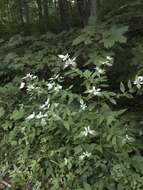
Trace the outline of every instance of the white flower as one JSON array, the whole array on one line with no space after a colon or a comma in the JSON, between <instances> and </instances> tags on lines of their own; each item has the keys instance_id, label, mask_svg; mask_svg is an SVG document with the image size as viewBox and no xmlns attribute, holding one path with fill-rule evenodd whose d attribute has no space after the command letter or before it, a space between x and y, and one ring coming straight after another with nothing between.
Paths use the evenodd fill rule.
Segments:
<instances>
[{"instance_id":1,"label":"white flower","mask_svg":"<svg viewBox=\"0 0 143 190\"><path fill-rule=\"evenodd\" d=\"M52 90L52 89L57 92L62 89L62 86L58 84L56 85L55 85L54 81L53 83L49 83L46 85L48 88L48 90Z\"/></svg>"},{"instance_id":2,"label":"white flower","mask_svg":"<svg viewBox=\"0 0 143 190\"><path fill-rule=\"evenodd\" d=\"M55 86L54 91L59 92L62 88L62 86L58 84L59 85Z\"/></svg>"},{"instance_id":3,"label":"white flower","mask_svg":"<svg viewBox=\"0 0 143 190\"><path fill-rule=\"evenodd\" d=\"M101 64L109 66L113 66L112 65L108 60L106 61L101 61L100 60Z\"/></svg>"},{"instance_id":4,"label":"white flower","mask_svg":"<svg viewBox=\"0 0 143 190\"><path fill-rule=\"evenodd\" d=\"M21 82L19 89L23 89L25 87L26 83L25 82Z\"/></svg>"},{"instance_id":5,"label":"white flower","mask_svg":"<svg viewBox=\"0 0 143 190\"><path fill-rule=\"evenodd\" d=\"M94 85L92 89L87 91L87 92L96 96L100 96L101 92L100 93L101 89L99 88L96 89Z\"/></svg>"},{"instance_id":6,"label":"white flower","mask_svg":"<svg viewBox=\"0 0 143 190\"><path fill-rule=\"evenodd\" d=\"M49 104L50 99L48 98L45 103L46 106L50 105Z\"/></svg>"},{"instance_id":7,"label":"white flower","mask_svg":"<svg viewBox=\"0 0 143 190\"><path fill-rule=\"evenodd\" d=\"M58 55L59 59L60 58L64 61L66 61L69 57L69 55L67 54L65 55Z\"/></svg>"},{"instance_id":8,"label":"white flower","mask_svg":"<svg viewBox=\"0 0 143 190\"><path fill-rule=\"evenodd\" d=\"M130 140L130 138L126 133L126 139L129 140Z\"/></svg>"},{"instance_id":9,"label":"white flower","mask_svg":"<svg viewBox=\"0 0 143 190\"><path fill-rule=\"evenodd\" d=\"M47 117L49 115L45 114L42 114L42 112L38 112L40 113L36 116L37 119L41 119Z\"/></svg>"},{"instance_id":10,"label":"white flower","mask_svg":"<svg viewBox=\"0 0 143 190\"><path fill-rule=\"evenodd\" d=\"M46 85L48 88L48 90L52 90L55 84L56 83L49 83Z\"/></svg>"},{"instance_id":11,"label":"white flower","mask_svg":"<svg viewBox=\"0 0 143 190\"><path fill-rule=\"evenodd\" d=\"M43 110L49 109L50 105L49 100L50 102L49 97L44 104L40 106L40 109L45 109Z\"/></svg>"},{"instance_id":12,"label":"white flower","mask_svg":"<svg viewBox=\"0 0 143 190\"><path fill-rule=\"evenodd\" d=\"M138 76L138 78L137 76L134 82L134 83L137 87L138 88L140 89L142 84L143 84L143 76Z\"/></svg>"},{"instance_id":13,"label":"white flower","mask_svg":"<svg viewBox=\"0 0 143 190\"><path fill-rule=\"evenodd\" d=\"M70 61L68 60L65 62L64 69L70 66Z\"/></svg>"},{"instance_id":14,"label":"white flower","mask_svg":"<svg viewBox=\"0 0 143 190\"><path fill-rule=\"evenodd\" d=\"M32 74L32 79L37 79L37 76L33 76Z\"/></svg>"},{"instance_id":15,"label":"white flower","mask_svg":"<svg viewBox=\"0 0 143 190\"><path fill-rule=\"evenodd\" d=\"M56 75L55 75L48 80L53 80L57 79L60 75L58 74Z\"/></svg>"},{"instance_id":16,"label":"white flower","mask_svg":"<svg viewBox=\"0 0 143 190\"><path fill-rule=\"evenodd\" d=\"M132 142L134 141L134 138L129 136L129 135L126 134L126 140Z\"/></svg>"},{"instance_id":17,"label":"white flower","mask_svg":"<svg viewBox=\"0 0 143 190\"><path fill-rule=\"evenodd\" d=\"M106 56L106 59L110 61L113 59L112 57L108 56Z\"/></svg>"},{"instance_id":18,"label":"white flower","mask_svg":"<svg viewBox=\"0 0 143 190\"><path fill-rule=\"evenodd\" d=\"M104 72L104 70L98 67L96 67L96 69L99 74L103 74Z\"/></svg>"},{"instance_id":19,"label":"white flower","mask_svg":"<svg viewBox=\"0 0 143 190\"><path fill-rule=\"evenodd\" d=\"M76 58L71 59L68 54L64 55L58 55L58 57L62 59L64 62L65 60L64 69L70 66L70 65L75 67L76 65L76 61L75 63Z\"/></svg>"},{"instance_id":20,"label":"white flower","mask_svg":"<svg viewBox=\"0 0 143 190\"><path fill-rule=\"evenodd\" d=\"M35 89L34 85L30 84L27 86L27 91L31 91Z\"/></svg>"},{"instance_id":21,"label":"white flower","mask_svg":"<svg viewBox=\"0 0 143 190\"><path fill-rule=\"evenodd\" d=\"M48 79L51 81L58 79L63 79L62 75L61 77L60 74L56 74L58 75L54 75L54 76Z\"/></svg>"},{"instance_id":22,"label":"white flower","mask_svg":"<svg viewBox=\"0 0 143 190\"><path fill-rule=\"evenodd\" d=\"M24 106L23 104L19 104L21 110L22 108L23 110Z\"/></svg>"},{"instance_id":23,"label":"white flower","mask_svg":"<svg viewBox=\"0 0 143 190\"><path fill-rule=\"evenodd\" d=\"M64 158L64 164L67 165L68 165L68 159L66 158Z\"/></svg>"},{"instance_id":24,"label":"white flower","mask_svg":"<svg viewBox=\"0 0 143 190\"><path fill-rule=\"evenodd\" d=\"M109 56L107 56L105 61L100 61L101 64L109 66L112 66L112 62L113 58Z\"/></svg>"},{"instance_id":25,"label":"white flower","mask_svg":"<svg viewBox=\"0 0 143 190\"><path fill-rule=\"evenodd\" d=\"M26 79L31 77L31 74L30 73L28 74L24 77L21 79Z\"/></svg>"},{"instance_id":26,"label":"white flower","mask_svg":"<svg viewBox=\"0 0 143 190\"><path fill-rule=\"evenodd\" d=\"M90 129L90 126L86 127L84 127L84 131L82 132L81 132L80 136L84 136L87 137L89 135L93 135L94 136L95 135L95 131Z\"/></svg>"},{"instance_id":27,"label":"white flower","mask_svg":"<svg viewBox=\"0 0 143 190\"><path fill-rule=\"evenodd\" d=\"M55 75L48 80L54 80L58 79L60 75L58 74L56 75ZM60 76L60 78L61 78L61 77Z\"/></svg>"},{"instance_id":28,"label":"white flower","mask_svg":"<svg viewBox=\"0 0 143 190\"><path fill-rule=\"evenodd\" d=\"M33 75L29 73L24 77L21 79L36 79L38 77Z\"/></svg>"},{"instance_id":29,"label":"white flower","mask_svg":"<svg viewBox=\"0 0 143 190\"><path fill-rule=\"evenodd\" d=\"M136 140L132 137L130 137L127 133L124 139L123 138L123 143L131 143L135 141Z\"/></svg>"},{"instance_id":30,"label":"white flower","mask_svg":"<svg viewBox=\"0 0 143 190\"><path fill-rule=\"evenodd\" d=\"M75 63L76 58L71 59L69 58L70 59L66 60L64 67L64 69L70 66L70 65L74 67L76 66L76 61Z\"/></svg>"},{"instance_id":31,"label":"white flower","mask_svg":"<svg viewBox=\"0 0 143 190\"><path fill-rule=\"evenodd\" d=\"M84 110L88 107L87 106L81 98L80 103L80 107L83 111Z\"/></svg>"},{"instance_id":32,"label":"white flower","mask_svg":"<svg viewBox=\"0 0 143 190\"><path fill-rule=\"evenodd\" d=\"M35 112L33 112L33 113L29 115L26 119L26 120L30 120L35 118Z\"/></svg>"},{"instance_id":33,"label":"white flower","mask_svg":"<svg viewBox=\"0 0 143 190\"><path fill-rule=\"evenodd\" d=\"M80 160L82 160L86 158L87 157L88 159L91 155L91 153L90 153L86 151L87 152L82 152L84 153L80 156L79 157Z\"/></svg>"}]
</instances>

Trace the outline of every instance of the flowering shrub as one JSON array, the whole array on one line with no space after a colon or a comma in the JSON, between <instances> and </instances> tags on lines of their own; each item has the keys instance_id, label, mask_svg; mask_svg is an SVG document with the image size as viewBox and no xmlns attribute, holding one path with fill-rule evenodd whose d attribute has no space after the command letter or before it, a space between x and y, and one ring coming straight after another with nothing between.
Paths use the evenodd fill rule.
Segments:
<instances>
[{"instance_id":1,"label":"flowering shrub","mask_svg":"<svg viewBox=\"0 0 143 190\"><path fill-rule=\"evenodd\" d=\"M59 72L54 74L46 80L40 79L36 76L30 73L21 79L19 86L19 96L23 96L16 106L14 110L9 110L10 115L6 113L6 108L2 107L0 115L1 119L1 127L4 135L2 138L0 145L2 157L0 165L0 170L1 178L9 176L11 183L11 188L14 189L19 186L23 189L28 189L30 185L33 190L49 189L54 190L72 190L96 190L141 190L143 186L142 166L143 160L140 149L137 145L141 139L141 135L138 131L134 132L130 123L125 120L123 116L126 110L117 110L116 106L118 98L130 95L122 82L120 88L122 93L118 94L110 91L107 84L106 68L112 66L114 60L112 57L103 55L101 60L98 60L99 65L89 69L80 69L76 58L72 58L68 55L58 55L62 62L62 64ZM141 87L142 83L142 78L138 77L134 83L137 87ZM128 82L129 90L133 89L131 82Z\"/></svg>"}]
</instances>

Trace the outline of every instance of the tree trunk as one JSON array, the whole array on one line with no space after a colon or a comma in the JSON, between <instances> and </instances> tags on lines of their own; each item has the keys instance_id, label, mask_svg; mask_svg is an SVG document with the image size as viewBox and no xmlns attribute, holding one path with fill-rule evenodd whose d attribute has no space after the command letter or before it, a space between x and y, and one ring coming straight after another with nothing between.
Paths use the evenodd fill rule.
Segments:
<instances>
[{"instance_id":1,"label":"tree trunk","mask_svg":"<svg viewBox=\"0 0 143 190\"><path fill-rule=\"evenodd\" d=\"M30 18L29 9L28 0L19 0L20 2L20 6L21 6L20 10L21 18L23 23L22 26L23 32L30 35Z\"/></svg>"},{"instance_id":2,"label":"tree trunk","mask_svg":"<svg viewBox=\"0 0 143 190\"><path fill-rule=\"evenodd\" d=\"M43 16L42 13L42 4L41 0L37 0L38 11L39 19L39 25L42 21Z\"/></svg>"},{"instance_id":3,"label":"tree trunk","mask_svg":"<svg viewBox=\"0 0 143 190\"><path fill-rule=\"evenodd\" d=\"M95 19L96 21L98 18L98 0L90 0L90 17Z\"/></svg>"},{"instance_id":4,"label":"tree trunk","mask_svg":"<svg viewBox=\"0 0 143 190\"><path fill-rule=\"evenodd\" d=\"M10 12L11 8L10 10L10 4L9 0L7 2L7 19L9 20L7 20L9 23L13 21L12 20L11 11Z\"/></svg>"},{"instance_id":5,"label":"tree trunk","mask_svg":"<svg viewBox=\"0 0 143 190\"><path fill-rule=\"evenodd\" d=\"M68 3L67 0L59 0L59 9L60 13L61 23L63 29L69 29L69 15L68 11L69 11L68 7Z\"/></svg>"},{"instance_id":6,"label":"tree trunk","mask_svg":"<svg viewBox=\"0 0 143 190\"><path fill-rule=\"evenodd\" d=\"M26 24L30 25L29 24L30 21L29 16L29 11L28 0L23 0L23 10Z\"/></svg>"},{"instance_id":7,"label":"tree trunk","mask_svg":"<svg viewBox=\"0 0 143 190\"><path fill-rule=\"evenodd\" d=\"M40 29L43 29L43 15L42 2L41 0L37 0L36 3L37 1L38 11L39 23Z\"/></svg>"},{"instance_id":8,"label":"tree trunk","mask_svg":"<svg viewBox=\"0 0 143 190\"><path fill-rule=\"evenodd\" d=\"M20 23L22 27L24 24L23 13L22 0L18 0L19 13L20 19Z\"/></svg>"},{"instance_id":9,"label":"tree trunk","mask_svg":"<svg viewBox=\"0 0 143 190\"><path fill-rule=\"evenodd\" d=\"M43 17L45 32L49 31L48 30L48 0L43 0Z\"/></svg>"},{"instance_id":10,"label":"tree trunk","mask_svg":"<svg viewBox=\"0 0 143 190\"><path fill-rule=\"evenodd\" d=\"M89 1L87 0L77 0L77 5L81 20L83 27L86 23L87 25L87 22L89 15L90 10Z\"/></svg>"}]
</instances>

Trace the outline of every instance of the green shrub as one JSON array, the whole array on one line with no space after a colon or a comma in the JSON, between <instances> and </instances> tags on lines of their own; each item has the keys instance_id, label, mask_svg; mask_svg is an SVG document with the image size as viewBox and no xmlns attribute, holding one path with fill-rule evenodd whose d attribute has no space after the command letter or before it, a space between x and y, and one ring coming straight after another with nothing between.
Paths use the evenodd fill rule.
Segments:
<instances>
[{"instance_id":1,"label":"green shrub","mask_svg":"<svg viewBox=\"0 0 143 190\"><path fill-rule=\"evenodd\" d=\"M120 88L122 93L116 94L108 89L106 73L106 68L112 65L113 61L113 57L103 55L101 60L99 60L99 65L95 66L91 69L79 69L78 61L74 58L72 59L67 55L59 55L59 62L62 58L62 63L59 72L50 77L46 80L40 79L36 76L29 74L22 78L16 93L20 98L14 109L9 108L3 101L0 114L1 120L1 141L0 145L1 153L1 162L0 169L1 177L9 176L11 180L13 189L19 186L23 189L27 189L30 184L33 189L52 189L50 190L63 189L69 190L73 189L82 190L99 189L103 190L107 189L139 190L143 189L142 165L143 159L140 154L134 153L139 151L138 142L141 137L137 132L135 134L131 126L122 118L126 110L116 110L112 104L116 105L118 97L129 96L122 82ZM131 88L131 82L127 85Z\"/></svg>"},{"instance_id":2,"label":"green shrub","mask_svg":"<svg viewBox=\"0 0 143 190\"><path fill-rule=\"evenodd\" d=\"M136 77L134 83L129 80L127 84L121 82L119 88L112 90L110 84L116 81L109 81L108 74L114 64L114 59L115 55L114 48L119 46L119 43L124 43L127 41L123 34L127 31L127 27L107 26L103 24L101 27L89 26L81 31L63 33L56 35L49 33L38 38L32 37L23 37L18 35L13 37L8 41L1 41L1 52L0 79L2 84L0 88L0 173L1 179L10 178L11 185L11 189L15 189L19 187L24 190L30 187L34 190L44 190L48 189L55 190L137 190L143 190L143 180L142 133L142 123L129 116L128 111L125 107L120 105L120 99L124 99L129 98L133 100L133 95L142 91L140 90L143 83L143 79L141 70ZM67 49L69 49L69 54L74 55L72 59L68 54L57 56L61 52L65 54ZM139 60L141 56L139 52Z\"/></svg>"}]
</instances>

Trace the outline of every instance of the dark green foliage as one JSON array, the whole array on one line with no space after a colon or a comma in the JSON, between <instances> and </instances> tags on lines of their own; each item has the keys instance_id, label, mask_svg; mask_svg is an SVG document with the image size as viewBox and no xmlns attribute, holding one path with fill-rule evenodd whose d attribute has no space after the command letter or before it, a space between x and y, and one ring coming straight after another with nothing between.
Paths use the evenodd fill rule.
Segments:
<instances>
[{"instance_id":1,"label":"dark green foliage","mask_svg":"<svg viewBox=\"0 0 143 190\"><path fill-rule=\"evenodd\" d=\"M120 58L121 54L117 54L122 45L126 44L127 40L125 36L127 30L127 26L109 25L103 23L98 28L92 25L87 27L82 30L73 30L58 34L48 33L38 37L29 36L25 37L19 35L13 36L10 40L6 41L1 40L1 46L0 51L1 55L0 76L1 81L0 96L0 116L1 120L0 139L0 147L1 151L0 164L0 170L1 178L10 177L12 189L19 187L24 190L31 186L33 190L49 189L54 190L59 189L72 190L106 190L142 190L143 186L142 149L142 124L140 118L133 118L127 109L119 108L118 102L122 99L127 101L127 97L133 99L137 91L132 79L128 83L122 82L112 90L112 86L113 82L107 77L113 72L111 66L116 64L116 60ZM77 66L63 69L65 63L57 55L70 53L70 57L77 57ZM131 66L136 59L141 60L140 51L141 47L138 43L134 43L134 47L130 50L133 56ZM53 89L49 90L47 85L51 83L50 78L56 74L60 74L63 78L52 79L55 83ZM91 91L92 86L102 89L100 97L86 92ZM40 112L40 106L49 98L50 107L46 110ZM20 79L28 73L31 73L38 76L38 79ZM85 109L81 110L81 98L87 106ZM57 91L53 90L60 84L63 88ZM141 68L138 63L135 67L142 74ZM25 84L24 88L19 89L22 80ZM86 137L85 130L91 131ZM34 85L33 90L29 85ZM42 117L41 114L49 114ZM99 68L104 71L100 73ZM28 117L33 117L27 121ZM39 113L38 119L36 118Z\"/></svg>"},{"instance_id":2,"label":"dark green foliage","mask_svg":"<svg viewBox=\"0 0 143 190\"><path fill-rule=\"evenodd\" d=\"M90 5L93 1L72 1L60 0L56 2L43 0L13 0L9 1L1 0L0 5L0 86L0 187L4 186L9 190L52 190L143 190L143 130L142 109L143 103L142 98L143 90L142 86L143 64L143 38L142 34L143 28L143 6L141 0L97 0L97 13L91 18L91 10L96 13Z\"/></svg>"}]
</instances>

